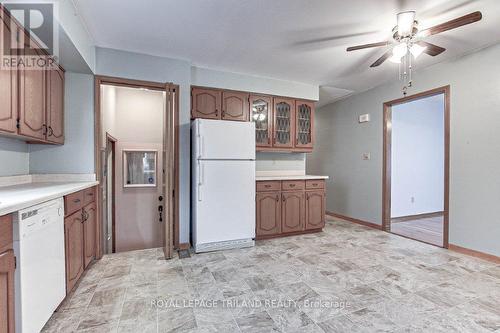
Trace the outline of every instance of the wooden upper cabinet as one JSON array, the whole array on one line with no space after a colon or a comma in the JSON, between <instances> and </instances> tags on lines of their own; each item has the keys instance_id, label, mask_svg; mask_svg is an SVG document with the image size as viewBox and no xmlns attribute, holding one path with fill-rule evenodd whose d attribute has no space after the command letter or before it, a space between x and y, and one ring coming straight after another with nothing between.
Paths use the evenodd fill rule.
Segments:
<instances>
[{"instance_id":1,"label":"wooden upper cabinet","mask_svg":"<svg viewBox=\"0 0 500 333\"><path fill-rule=\"evenodd\" d=\"M0 332L5 333L15 333L15 322L14 309L15 299L14 292L15 290L14 285L15 263L14 251L12 250L0 253L0 324Z\"/></svg>"},{"instance_id":2,"label":"wooden upper cabinet","mask_svg":"<svg viewBox=\"0 0 500 333\"><path fill-rule=\"evenodd\" d=\"M295 124L295 101L291 99L275 97L273 103L273 109L274 119L273 130L274 134L273 147L286 148L294 148Z\"/></svg>"},{"instance_id":3,"label":"wooden upper cabinet","mask_svg":"<svg viewBox=\"0 0 500 333\"><path fill-rule=\"evenodd\" d=\"M305 209L304 196L304 191L295 191L293 192L282 192L282 222L281 229L282 233L292 232L296 232L304 230Z\"/></svg>"},{"instance_id":4,"label":"wooden upper cabinet","mask_svg":"<svg viewBox=\"0 0 500 333\"><path fill-rule=\"evenodd\" d=\"M213 89L197 88L192 88L192 110L191 114L192 118L216 119L220 119L221 115L221 95L222 95L221 91Z\"/></svg>"},{"instance_id":5,"label":"wooden upper cabinet","mask_svg":"<svg viewBox=\"0 0 500 333\"><path fill-rule=\"evenodd\" d=\"M47 141L60 144L64 143L64 71L60 69L47 70L47 120L48 124L47 133Z\"/></svg>"},{"instance_id":6,"label":"wooden upper cabinet","mask_svg":"<svg viewBox=\"0 0 500 333\"><path fill-rule=\"evenodd\" d=\"M19 69L19 94L20 98L19 109L19 134L36 139L44 140L47 134L46 117L46 71L41 69ZM40 56L42 55L41 51L36 52L40 52Z\"/></svg>"},{"instance_id":7,"label":"wooden upper cabinet","mask_svg":"<svg viewBox=\"0 0 500 333\"><path fill-rule=\"evenodd\" d=\"M79 279L84 269L84 231L82 215L82 211L79 210L65 219L65 234L66 268L66 290L68 294L71 291Z\"/></svg>"},{"instance_id":8,"label":"wooden upper cabinet","mask_svg":"<svg viewBox=\"0 0 500 333\"><path fill-rule=\"evenodd\" d=\"M256 222L256 236L266 236L278 234L281 232L281 207L280 192L264 192L256 194L256 211L257 215Z\"/></svg>"},{"instance_id":9,"label":"wooden upper cabinet","mask_svg":"<svg viewBox=\"0 0 500 333\"><path fill-rule=\"evenodd\" d=\"M223 91L222 94L222 107L221 118L222 120L245 121L249 121L249 94L241 92Z\"/></svg>"},{"instance_id":10,"label":"wooden upper cabinet","mask_svg":"<svg viewBox=\"0 0 500 333\"><path fill-rule=\"evenodd\" d=\"M86 268L95 257L96 243L96 207L95 203L92 203L83 208L83 213L84 221L83 225L84 229L84 268Z\"/></svg>"},{"instance_id":11,"label":"wooden upper cabinet","mask_svg":"<svg viewBox=\"0 0 500 333\"><path fill-rule=\"evenodd\" d=\"M295 127L296 131L295 136L295 147L300 148L313 148L314 138L314 103L307 101L296 101L295 118Z\"/></svg>"},{"instance_id":12,"label":"wooden upper cabinet","mask_svg":"<svg viewBox=\"0 0 500 333\"><path fill-rule=\"evenodd\" d=\"M250 107L250 121L255 122L256 132L256 147L272 147L272 125L273 121L272 114L272 98L267 96L250 95L249 99Z\"/></svg>"},{"instance_id":13,"label":"wooden upper cabinet","mask_svg":"<svg viewBox=\"0 0 500 333\"><path fill-rule=\"evenodd\" d=\"M325 193L322 189L321 191L306 191L306 230L317 229L323 228L325 224Z\"/></svg>"},{"instance_id":14,"label":"wooden upper cabinet","mask_svg":"<svg viewBox=\"0 0 500 333\"><path fill-rule=\"evenodd\" d=\"M0 69L0 131L11 133L17 133L16 123L17 119L18 109L17 98L18 100L17 70ZM0 52L3 52L4 45L8 48L10 48L11 32L8 21L3 19L4 12L0 9L0 14L2 17L0 24L1 24L0 30L2 33L1 42L6 44L0 46Z\"/></svg>"}]
</instances>

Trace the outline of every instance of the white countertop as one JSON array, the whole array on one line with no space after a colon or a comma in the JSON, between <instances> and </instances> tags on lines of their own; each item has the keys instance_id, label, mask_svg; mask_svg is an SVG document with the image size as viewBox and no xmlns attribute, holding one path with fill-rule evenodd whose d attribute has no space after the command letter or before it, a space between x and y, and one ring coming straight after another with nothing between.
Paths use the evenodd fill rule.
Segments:
<instances>
[{"instance_id":1,"label":"white countertop","mask_svg":"<svg viewBox=\"0 0 500 333\"><path fill-rule=\"evenodd\" d=\"M330 178L328 176L310 175L270 175L268 176L256 176L256 181L271 181L278 180L276 181L283 180L303 180L322 179L326 179Z\"/></svg>"},{"instance_id":2,"label":"white countertop","mask_svg":"<svg viewBox=\"0 0 500 333\"><path fill-rule=\"evenodd\" d=\"M51 200L97 185L100 182L94 181L74 181L72 182L40 182L23 184L10 186L0 187L0 216L8 214Z\"/></svg>"}]
</instances>

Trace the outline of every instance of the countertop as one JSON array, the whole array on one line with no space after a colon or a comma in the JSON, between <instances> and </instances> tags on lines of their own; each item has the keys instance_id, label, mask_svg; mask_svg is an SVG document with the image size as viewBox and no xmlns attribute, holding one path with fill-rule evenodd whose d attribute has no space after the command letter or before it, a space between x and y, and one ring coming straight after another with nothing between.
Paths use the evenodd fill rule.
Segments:
<instances>
[{"instance_id":1,"label":"countertop","mask_svg":"<svg viewBox=\"0 0 500 333\"><path fill-rule=\"evenodd\" d=\"M271 175L269 176L256 176L256 181L269 181L290 180L303 180L322 179L326 179L330 178L328 176L310 175Z\"/></svg>"},{"instance_id":2,"label":"countertop","mask_svg":"<svg viewBox=\"0 0 500 333\"><path fill-rule=\"evenodd\" d=\"M10 186L0 187L0 216L8 214L51 200L97 185L100 182L94 181L75 181L71 182L37 182Z\"/></svg>"}]
</instances>

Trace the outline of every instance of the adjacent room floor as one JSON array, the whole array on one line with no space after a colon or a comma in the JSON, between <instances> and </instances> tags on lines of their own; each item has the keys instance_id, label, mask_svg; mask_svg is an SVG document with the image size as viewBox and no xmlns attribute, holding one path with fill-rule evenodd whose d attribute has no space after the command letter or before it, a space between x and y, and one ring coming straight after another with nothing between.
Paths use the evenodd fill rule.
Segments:
<instances>
[{"instance_id":1,"label":"adjacent room floor","mask_svg":"<svg viewBox=\"0 0 500 333\"><path fill-rule=\"evenodd\" d=\"M161 260L161 249L130 252L106 256L88 271L75 291L46 325L45 332L279 332L357 332L361 331L398 332L414 331L467 332L500 332L500 265L470 257L402 237L339 220L328 221L323 233L291 237L257 242L257 247L198 255L185 259Z\"/></svg>"},{"instance_id":2,"label":"adjacent room floor","mask_svg":"<svg viewBox=\"0 0 500 333\"><path fill-rule=\"evenodd\" d=\"M443 243L444 218L442 215L432 217L415 219L411 220L397 222L393 220L391 224L391 232L414 239L442 247Z\"/></svg>"}]
</instances>

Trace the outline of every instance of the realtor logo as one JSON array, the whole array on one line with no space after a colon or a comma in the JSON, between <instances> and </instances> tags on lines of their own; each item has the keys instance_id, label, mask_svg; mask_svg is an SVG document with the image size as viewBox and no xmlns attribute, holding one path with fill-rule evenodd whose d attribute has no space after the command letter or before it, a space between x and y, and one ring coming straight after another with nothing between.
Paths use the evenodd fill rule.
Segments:
<instances>
[{"instance_id":1,"label":"realtor logo","mask_svg":"<svg viewBox=\"0 0 500 333\"><path fill-rule=\"evenodd\" d=\"M1 69L6 70L11 70L16 68L24 70L47 70L57 68L58 52L58 27L56 14L57 12L57 3L52 1L30 1L30 2L18 1L4 1L0 2L0 11L2 23L0 27L1 38Z\"/></svg>"}]
</instances>

